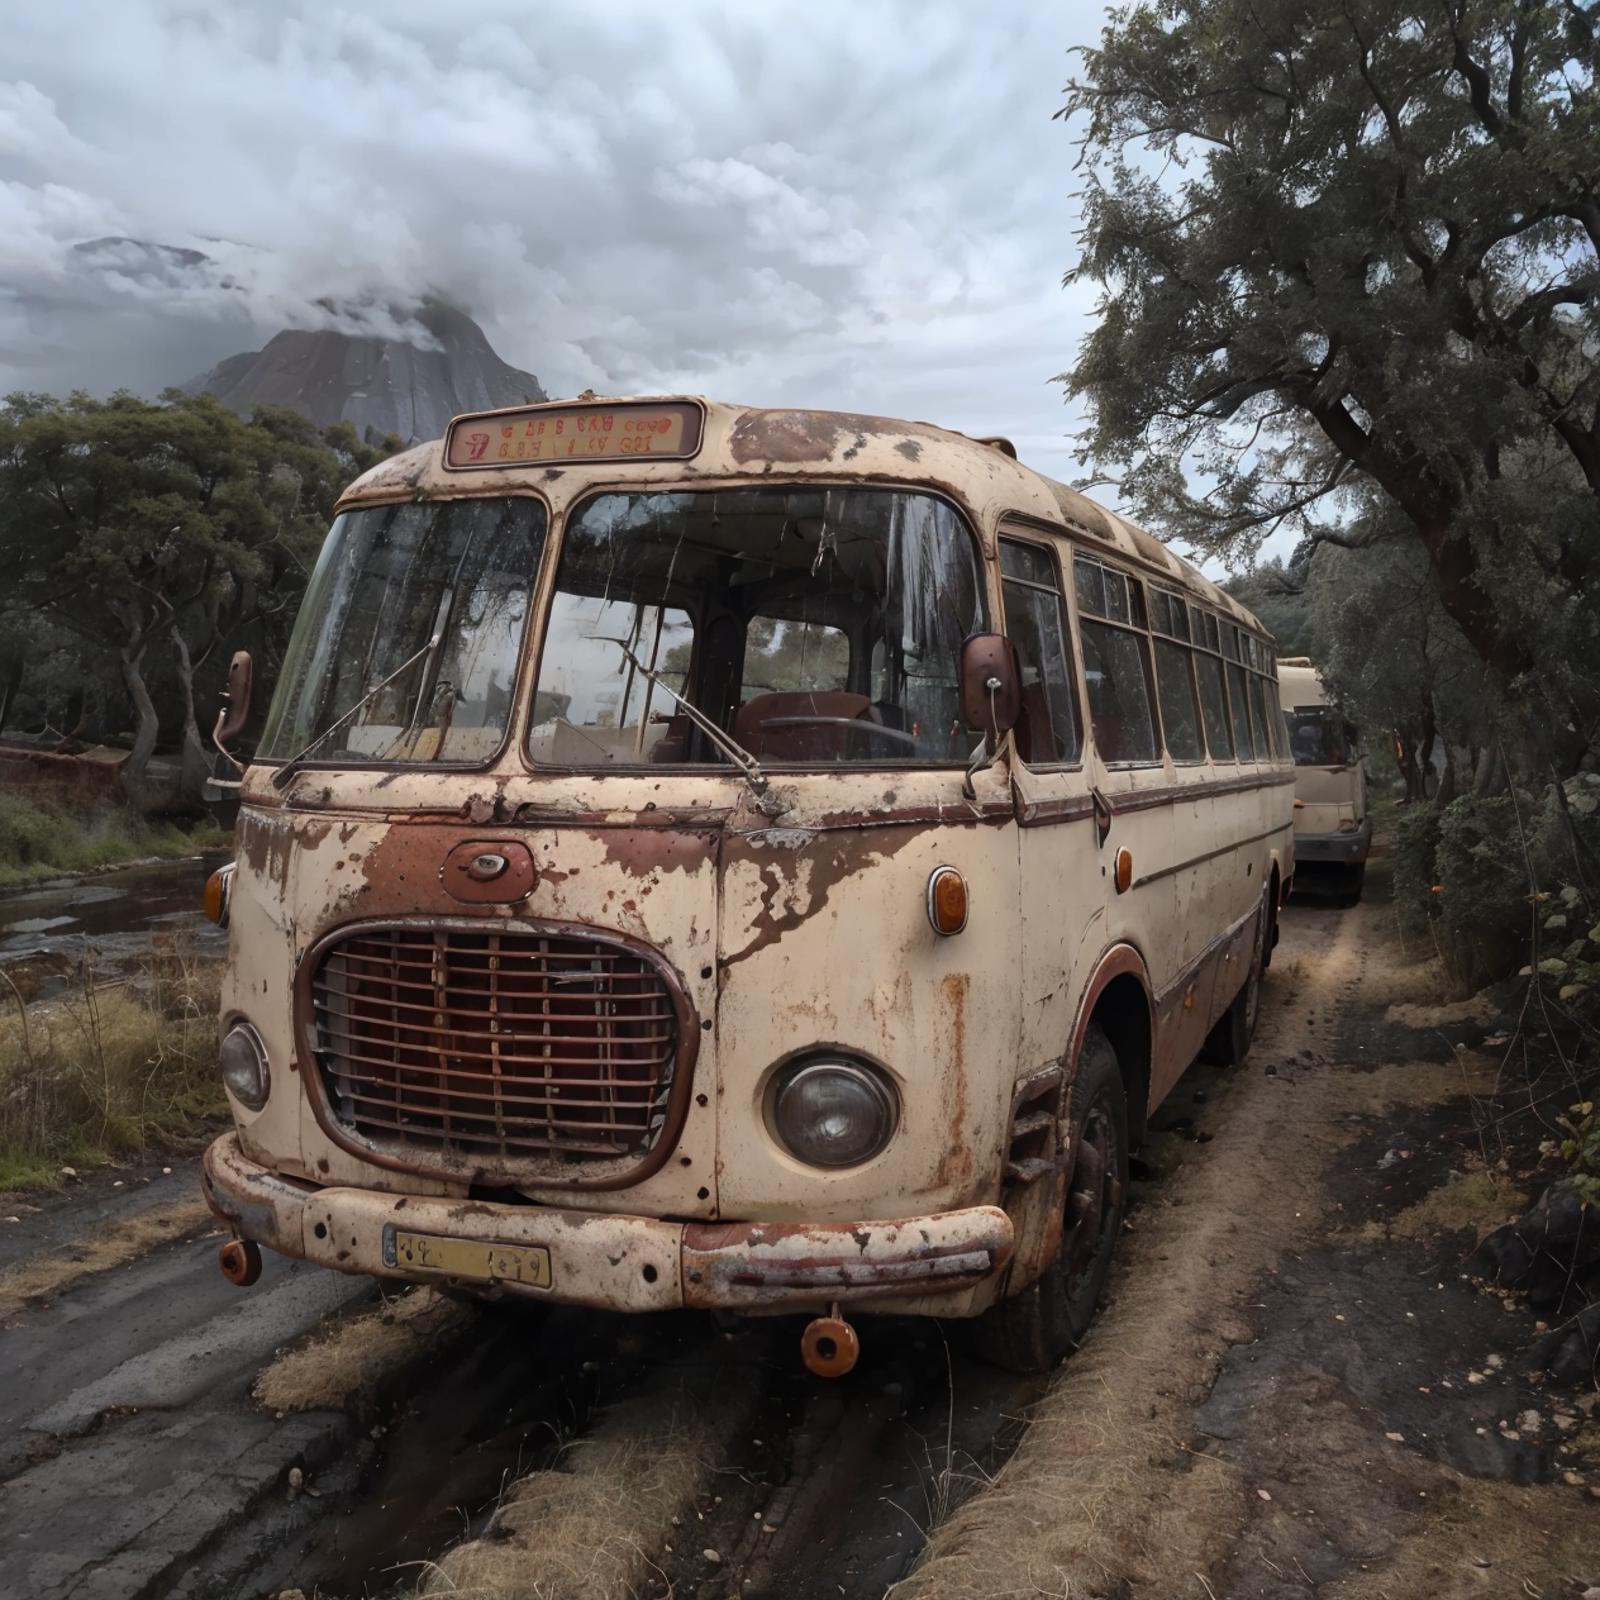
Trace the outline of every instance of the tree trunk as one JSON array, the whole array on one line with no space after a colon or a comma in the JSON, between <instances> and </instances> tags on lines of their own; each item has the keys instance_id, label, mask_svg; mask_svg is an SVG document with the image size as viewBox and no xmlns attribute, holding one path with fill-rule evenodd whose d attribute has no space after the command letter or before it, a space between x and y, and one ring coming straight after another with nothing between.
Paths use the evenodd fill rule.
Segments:
<instances>
[{"instance_id":1,"label":"tree trunk","mask_svg":"<svg viewBox=\"0 0 1600 1600\"><path fill-rule=\"evenodd\" d=\"M1441 809L1455 799L1458 791L1457 749L1446 739L1444 746L1444 763L1436 798L1436 803Z\"/></svg>"},{"instance_id":2,"label":"tree trunk","mask_svg":"<svg viewBox=\"0 0 1600 1600\"><path fill-rule=\"evenodd\" d=\"M4 729L21 686L24 670L24 660L19 656L10 665L0 683L0 732Z\"/></svg>"},{"instance_id":3,"label":"tree trunk","mask_svg":"<svg viewBox=\"0 0 1600 1600\"><path fill-rule=\"evenodd\" d=\"M1498 745L1489 745L1481 753L1472 791L1476 796L1483 797L1501 792L1506 786L1506 780L1504 764L1500 757Z\"/></svg>"},{"instance_id":4,"label":"tree trunk","mask_svg":"<svg viewBox=\"0 0 1600 1600\"><path fill-rule=\"evenodd\" d=\"M127 802L141 813L147 811L152 803L148 773L149 764L155 750L159 732L159 718L142 673L143 642L135 646L124 646L119 652L119 663L122 680L135 712L136 724L133 748L121 767L121 782Z\"/></svg>"},{"instance_id":5,"label":"tree trunk","mask_svg":"<svg viewBox=\"0 0 1600 1600\"><path fill-rule=\"evenodd\" d=\"M193 665L189 649L180 629L174 626L170 631L177 663L176 673L183 705L183 722L179 800L185 806L200 810L203 806L203 786L209 774L209 765L204 742L196 716L193 687Z\"/></svg>"}]
</instances>

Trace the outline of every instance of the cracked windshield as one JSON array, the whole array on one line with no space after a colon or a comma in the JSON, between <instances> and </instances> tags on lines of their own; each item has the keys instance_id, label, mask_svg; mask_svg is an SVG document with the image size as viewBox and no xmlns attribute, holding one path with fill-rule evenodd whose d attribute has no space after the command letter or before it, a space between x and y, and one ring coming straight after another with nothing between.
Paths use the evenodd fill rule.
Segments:
<instances>
[{"instance_id":1,"label":"cracked windshield","mask_svg":"<svg viewBox=\"0 0 1600 1600\"><path fill-rule=\"evenodd\" d=\"M539 763L573 767L727 762L717 740L681 708L685 700L762 764L947 764L966 760L972 744L960 721L956 673L961 640L983 627L983 603L970 534L946 502L921 493L839 488L754 489L703 493L600 495L573 512L566 534L535 695L528 749Z\"/></svg>"},{"instance_id":2,"label":"cracked windshield","mask_svg":"<svg viewBox=\"0 0 1600 1600\"><path fill-rule=\"evenodd\" d=\"M380 507L346 513L334 521L296 624L260 751L262 759L288 761L305 751L315 761L479 763L492 758L506 734L527 604L546 536L544 507L528 497Z\"/></svg>"}]
</instances>

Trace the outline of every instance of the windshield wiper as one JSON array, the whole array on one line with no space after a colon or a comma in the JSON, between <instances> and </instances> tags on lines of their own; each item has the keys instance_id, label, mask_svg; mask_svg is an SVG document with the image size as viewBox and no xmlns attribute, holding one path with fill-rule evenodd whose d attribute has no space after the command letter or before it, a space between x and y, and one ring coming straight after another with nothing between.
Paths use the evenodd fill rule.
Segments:
<instances>
[{"instance_id":1,"label":"windshield wiper","mask_svg":"<svg viewBox=\"0 0 1600 1600\"><path fill-rule=\"evenodd\" d=\"M654 686L664 690L700 730L706 734L737 768L758 798L764 796L770 784L757 758L721 729L718 725L665 682L659 674L640 660L623 640L608 635L593 635L589 637L616 645L628 662Z\"/></svg>"},{"instance_id":2,"label":"windshield wiper","mask_svg":"<svg viewBox=\"0 0 1600 1600\"><path fill-rule=\"evenodd\" d=\"M416 652L364 695L293 757L281 765L273 775L271 780L276 788L282 790L299 769L300 764L332 734L355 716L381 692L422 658L438 647L442 635L436 633Z\"/></svg>"}]
</instances>

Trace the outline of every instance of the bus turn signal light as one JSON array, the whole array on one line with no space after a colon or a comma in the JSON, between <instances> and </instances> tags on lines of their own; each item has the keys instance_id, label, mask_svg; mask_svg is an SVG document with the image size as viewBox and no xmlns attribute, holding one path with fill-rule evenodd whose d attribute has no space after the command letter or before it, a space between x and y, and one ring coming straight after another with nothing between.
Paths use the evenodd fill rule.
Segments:
<instances>
[{"instance_id":1,"label":"bus turn signal light","mask_svg":"<svg viewBox=\"0 0 1600 1600\"><path fill-rule=\"evenodd\" d=\"M1115 860L1115 886L1118 893L1124 893L1131 885L1133 878L1133 858L1130 850L1123 848L1117 852Z\"/></svg>"},{"instance_id":2,"label":"bus turn signal light","mask_svg":"<svg viewBox=\"0 0 1600 1600\"><path fill-rule=\"evenodd\" d=\"M937 933L944 936L959 934L966 925L968 914L968 898L967 887L961 874L953 867L941 866L932 873L928 882L927 897L927 910L930 922Z\"/></svg>"},{"instance_id":3,"label":"bus turn signal light","mask_svg":"<svg viewBox=\"0 0 1600 1600\"><path fill-rule=\"evenodd\" d=\"M203 896L203 908L206 918L220 927L227 927L234 865L229 863L211 874L206 881Z\"/></svg>"}]
</instances>

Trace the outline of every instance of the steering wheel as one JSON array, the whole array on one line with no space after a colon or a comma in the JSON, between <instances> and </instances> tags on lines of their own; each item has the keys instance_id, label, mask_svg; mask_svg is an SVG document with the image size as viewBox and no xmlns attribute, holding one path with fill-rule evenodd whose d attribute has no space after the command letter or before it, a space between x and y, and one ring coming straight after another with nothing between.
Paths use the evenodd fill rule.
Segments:
<instances>
[{"instance_id":1,"label":"steering wheel","mask_svg":"<svg viewBox=\"0 0 1600 1600\"><path fill-rule=\"evenodd\" d=\"M837 727L845 729L847 737L858 732L871 738L882 738L903 744L915 752L920 744L916 735L860 718L847 718L816 715L788 715L761 719L761 728L787 728L807 726Z\"/></svg>"}]
</instances>

